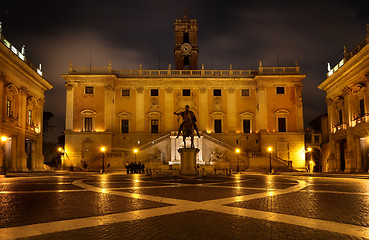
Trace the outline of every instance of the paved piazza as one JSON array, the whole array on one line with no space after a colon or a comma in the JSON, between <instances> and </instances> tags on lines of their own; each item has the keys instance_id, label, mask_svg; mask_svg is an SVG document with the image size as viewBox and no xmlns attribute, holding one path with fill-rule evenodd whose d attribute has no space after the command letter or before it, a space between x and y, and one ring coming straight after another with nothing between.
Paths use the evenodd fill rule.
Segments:
<instances>
[{"instance_id":1,"label":"paved piazza","mask_svg":"<svg viewBox=\"0 0 369 240\"><path fill-rule=\"evenodd\" d=\"M172 176L147 176L143 175L74 173L54 176L14 177L0 179L1 218L0 239L178 239L334 239L369 239L369 175L364 175L267 175L246 173L230 176L210 176L194 178L184 178Z\"/></svg>"}]
</instances>

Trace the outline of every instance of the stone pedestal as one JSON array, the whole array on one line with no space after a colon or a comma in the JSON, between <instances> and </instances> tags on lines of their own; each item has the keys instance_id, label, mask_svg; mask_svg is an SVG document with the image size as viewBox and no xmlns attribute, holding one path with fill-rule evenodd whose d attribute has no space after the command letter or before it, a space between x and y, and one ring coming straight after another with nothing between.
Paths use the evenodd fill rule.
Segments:
<instances>
[{"instance_id":1,"label":"stone pedestal","mask_svg":"<svg viewBox=\"0 0 369 240\"><path fill-rule=\"evenodd\" d=\"M178 151L180 155L181 161L181 174L186 175L195 175L197 174L196 161L197 155L200 150L197 148L179 148Z\"/></svg>"}]
</instances>

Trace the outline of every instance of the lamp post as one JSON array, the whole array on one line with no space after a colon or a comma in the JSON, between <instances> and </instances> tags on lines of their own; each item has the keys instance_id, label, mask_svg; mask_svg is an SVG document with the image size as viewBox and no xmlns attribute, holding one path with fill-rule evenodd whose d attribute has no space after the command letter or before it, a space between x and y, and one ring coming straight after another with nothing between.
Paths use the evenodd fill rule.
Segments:
<instances>
[{"instance_id":1,"label":"lamp post","mask_svg":"<svg viewBox=\"0 0 369 240\"><path fill-rule=\"evenodd\" d=\"M272 147L268 147L268 151L270 154L270 156L269 161L270 159L269 164L270 162L269 169L269 174L273 173L272 172L272 157L271 159L272 155L272 152L273 148Z\"/></svg>"},{"instance_id":2,"label":"lamp post","mask_svg":"<svg viewBox=\"0 0 369 240\"><path fill-rule=\"evenodd\" d=\"M313 171L314 166L313 162L314 164L312 157L312 149L313 148L309 147L307 148L307 152L311 153L310 154L309 166L308 164L308 166L310 171L308 172L312 173Z\"/></svg>"},{"instance_id":3,"label":"lamp post","mask_svg":"<svg viewBox=\"0 0 369 240\"><path fill-rule=\"evenodd\" d=\"M138 152L138 149L136 147L133 151L135 155L135 163L136 161L136 156Z\"/></svg>"},{"instance_id":4,"label":"lamp post","mask_svg":"<svg viewBox=\"0 0 369 240\"><path fill-rule=\"evenodd\" d=\"M60 152L64 155L63 156L61 160L61 169L65 169L64 168L65 155L66 153L63 148L59 147L58 150Z\"/></svg>"},{"instance_id":5,"label":"lamp post","mask_svg":"<svg viewBox=\"0 0 369 240\"><path fill-rule=\"evenodd\" d=\"M102 166L100 174L101 173L105 173L105 167L104 158L104 154L106 150L106 148L105 147L101 147L101 149L100 149L102 152Z\"/></svg>"},{"instance_id":6,"label":"lamp post","mask_svg":"<svg viewBox=\"0 0 369 240\"><path fill-rule=\"evenodd\" d=\"M240 150L238 147L235 151L237 155L237 173L239 173L239 156Z\"/></svg>"},{"instance_id":7,"label":"lamp post","mask_svg":"<svg viewBox=\"0 0 369 240\"><path fill-rule=\"evenodd\" d=\"M2 159L2 167L1 172L4 173L2 174L6 176L6 171L7 171L6 167L5 152L5 142L6 142L8 138L5 136L3 136L1 137L2 147L3 154Z\"/></svg>"}]
</instances>

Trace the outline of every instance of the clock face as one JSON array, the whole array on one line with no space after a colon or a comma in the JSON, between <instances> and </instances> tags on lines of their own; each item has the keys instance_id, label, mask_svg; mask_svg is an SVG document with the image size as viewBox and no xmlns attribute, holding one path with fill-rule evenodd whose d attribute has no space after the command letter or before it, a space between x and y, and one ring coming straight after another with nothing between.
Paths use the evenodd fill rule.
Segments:
<instances>
[{"instance_id":1,"label":"clock face","mask_svg":"<svg viewBox=\"0 0 369 240\"><path fill-rule=\"evenodd\" d=\"M185 43L181 45L181 48L182 54L187 55L189 55L191 53L192 47L189 43Z\"/></svg>"}]
</instances>

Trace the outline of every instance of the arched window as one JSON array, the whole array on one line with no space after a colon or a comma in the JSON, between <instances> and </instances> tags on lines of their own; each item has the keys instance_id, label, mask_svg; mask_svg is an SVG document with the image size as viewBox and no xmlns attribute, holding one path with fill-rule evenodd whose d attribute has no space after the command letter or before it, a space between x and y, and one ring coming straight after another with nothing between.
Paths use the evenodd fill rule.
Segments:
<instances>
[{"instance_id":1,"label":"arched window","mask_svg":"<svg viewBox=\"0 0 369 240\"><path fill-rule=\"evenodd\" d=\"M158 112L153 112L155 111L148 113L148 117L150 130L150 133L159 133L160 131L160 120L161 114Z\"/></svg>"},{"instance_id":2,"label":"arched window","mask_svg":"<svg viewBox=\"0 0 369 240\"><path fill-rule=\"evenodd\" d=\"M286 110L279 110L275 112L276 126L277 131L280 132L287 132L288 130L287 125L288 127L288 116L289 112Z\"/></svg>"},{"instance_id":3,"label":"arched window","mask_svg":"<svg viewBox=\"0 0 369 240\"><path fill-rule=\"evenodd\" d=\"M95 131L95 120L96 112L92 110L86 109L88 110L85 110L81 111L82 117L82 131L85 132L91 132Z\"/></svg>"},{"instance_id":4,"label":"arched window","mask_svg":"<svg viewBox=\"0 0 369 240\"><path fill-rule=\"evenodd\" d=\"M241 121L242 133L251 133L252 131L252 127L253 121L252 121L254 114L250 112L243 112L245 113L241 113L240 116Z\"/></svg>"},{"instance_id":5,"label":"arched window","mask_svg":"<svg viewBox=\"0 0 369 240\"><path fill-rule=\"evenodd\" d=\"M123 112L119 114L120 124L120 132L123 133L130 133L132 128L131 129L132 121L132 115L130 113L126 112Z\"/></svg>"}]
</instances>

